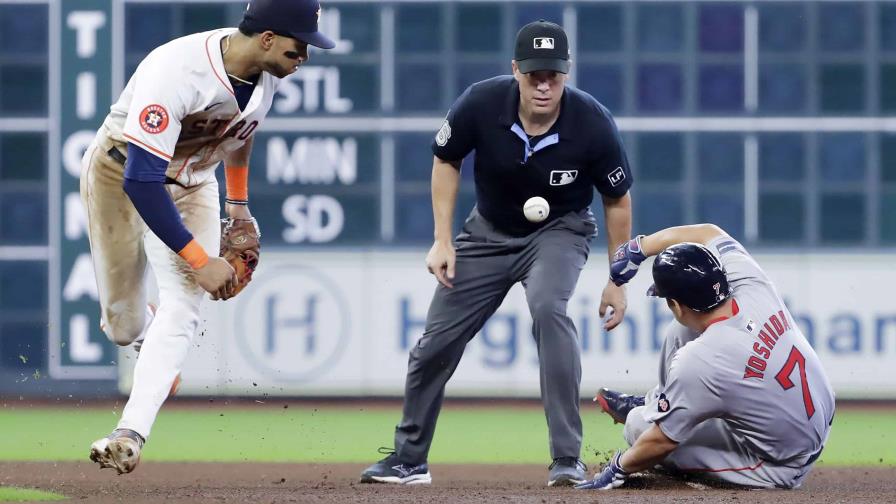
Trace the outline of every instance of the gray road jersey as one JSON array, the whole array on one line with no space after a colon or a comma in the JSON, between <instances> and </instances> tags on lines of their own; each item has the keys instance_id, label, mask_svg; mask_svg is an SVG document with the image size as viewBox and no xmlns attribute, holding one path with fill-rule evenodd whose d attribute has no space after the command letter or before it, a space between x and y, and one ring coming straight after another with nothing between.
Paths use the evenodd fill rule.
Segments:
<instances>
[{"instance_id":1,"label":"gray road jersey","mask_svg":"<svg viewBox=\"0 0 896 504\"><path fill-rule=\"evenodd\" d=\"M678 350L672 359L655 408L645 415L646 419L656 421L667 436L678 443L684 441L699 423L709 418L722 418L741 441L761 458L781 465L802 466L815 457L826 440L834 409L834 394L818 357L800 331L771 281L742 245L728 236L722 236L708 245L724 266L737 308L737 314L712 324L704 333Z\"/></svg>"}]
</instances>

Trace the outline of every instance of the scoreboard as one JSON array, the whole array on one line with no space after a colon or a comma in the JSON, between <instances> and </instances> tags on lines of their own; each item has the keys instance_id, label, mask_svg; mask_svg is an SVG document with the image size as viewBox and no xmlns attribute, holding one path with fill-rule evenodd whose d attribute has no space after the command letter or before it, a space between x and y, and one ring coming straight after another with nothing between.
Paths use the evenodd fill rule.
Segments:
<instances>
[{"instance_id":1,"label":"scoreboard","mask_svg":"<svg viewBox=\"0 0 896 504\"><path fill-rule=\"evenodd\" d=\"M456 91L454 84L443 89L441 75L427 72L430 58L422 52L411 67L395 68L395 24L400 21L396 11L369 2L324 3L319 29L337 42L335 50L312 50L310 61L282 82L264 126L256 133L250 165L250 207L260 224L266 249L400 245L420 245L431 239L429 184L431 138ZM134 69L149 51L167 40L193 32L239 24L243 2L122 2L103 0L51 4L51 17L58 16L60 40L51 42L51 60L58 56L58 72L50 61L51 79L59 83L60 151L64 170L51 174L51 249L50 298L51 322L49 372L54 378L107 379L116 376L115 349L99 331L96 290L79 191L80 157ZM458 223L472 205L472 189L467 182L458 207ZM422 11L438 14L442 7L432 4ZM413 117L402 113L410 107L417 107ZM53 53L54 42L58 42L58 55Z\"/></svg>"},{"instance_id":2,"label":"scoreboard","mask_svg":"<svg viewBox=\"0 0 896 504\"><path fill-rule=\"evenodd\" d=\"M896 2L752 1L474 0L324 0L320 29L338 43L333 51L312 50L310 61L282 84L263 129L257 130L250 171L250 196L269 251L425 249L433 239L429 186L432 136L455 98L471 83L509 71L515 32L525 23L542 18L562 24L570 35L573 64L569 82L591 93L615 113L637 181L633 189L635 228L644 233L675 224L712 220L752 247L880 249L896 242ZM137 64L151 49L181 35L238 24L246 4L244 0L0 0L0 279L28 278L28 290L0 291L0 370L27 370L42 358L51 377L62 379L114 379L116 352L98 329L97 296L78 187L81 155ZM471 170L465 165L454 224L458 226L475 201ZM29 344L46 333L46 344Z\"/></svg>"}]
</instances>

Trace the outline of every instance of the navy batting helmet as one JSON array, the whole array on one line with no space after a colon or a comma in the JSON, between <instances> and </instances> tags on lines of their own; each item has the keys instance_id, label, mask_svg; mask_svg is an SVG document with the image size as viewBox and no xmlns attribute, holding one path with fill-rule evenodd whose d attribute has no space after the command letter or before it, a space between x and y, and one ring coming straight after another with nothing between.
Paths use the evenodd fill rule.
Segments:
<instances>
[{"instance_id":1,"label":"navy batting helmet","mask_svg":"<svg viewBox=\"0 0 896 504\"><path fill-rule=\"evenodd\" d=\"M291 37L311 45L325 49L332 49L336 44L317 30L321 10L319 0L250 0L240 27L258 33L269 30L276 34Z\"/></svg>"},{"instance_id":2,"label":"navy batting helmet","mask_svg":"<svg viewBox=\"0 0 896 504\"><path fill-rule=\"evenodd\" d=\"M648 290L647 295L672 299L698 312L707 312L723 303L729 296L729 286L724 269L718 259L703 245L695 243L680 243L667 248L658 255L653 264L652 272L654 283Z\"/></svg>"}]
</instances>

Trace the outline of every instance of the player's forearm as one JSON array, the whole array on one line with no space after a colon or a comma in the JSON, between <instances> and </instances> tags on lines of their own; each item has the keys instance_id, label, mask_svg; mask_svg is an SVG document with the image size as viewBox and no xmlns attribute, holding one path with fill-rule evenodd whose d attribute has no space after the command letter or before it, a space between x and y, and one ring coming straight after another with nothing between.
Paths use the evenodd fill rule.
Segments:
<instances>
[{"instance_id":1,"label":"player's forearm","mask_svg":"<svg viewBox=\"0 0 896 504\"><path fill-rule=\"evenodd\" d=\"M620 460L621 467L625 472L630 473L638 472L653 467L667 457L676 448L678 444L668 438L656 424L655 424L640 436L632 447L623 454Z\"/></svg>"},{"instance_id":2,"label":"player's forearm","mask_svg":"<svg viewBox=\"0 0 896 504\"><path fill-rule=\"evenodd\" d=\"M630 194L626 193L625 195L619 198L610 198L602 195L602 199L605 216L605 223L608 242L608 255L612 261L613 253L617 247L631 239L632 219L632 211Z\"/></svg>"},{"instance_id":3,"label":"player's forearm","mask_svg":"<svg viewBox=\"0 0 896 504\"><path fill-rule=\"evenodd\" d=\"M433 214L434 218L434 241L450 242L452 238L452 232L453 216L460 183L460 161L452 162L446 161L434 156L431 185Z\"/></svg>"},{"instance_id":4,"label":"player's forearm","mask_svg":"<svg viewBox=\"0 0 896 504\"><path fill-rule=\"evenodd\" d=\"M123 189L150 230L173 251L181 256L195 269L203 267L208 261L207 253L196 241L190 231L186 228L174 203L161 182L142 182L126 178L123 183Z\"/></svg>"},{"instance_id":5,"label":"player's forearm","mask_svg":"<svg viewBox=\"0 0 896 504\"><path fill-rule=\"evenodd\" d=\"M724 233L722 229L713 224L696 224L691 225L672 227L661 230L653 234L644 237L641 241L642 252L647 256L651 256L656 255L669 246L684 242L692 242L706 244Z\"/></svg>"},{"instance_id":6,"label":"player's forearm","mask_svg":"<svg viewBox=\"0 0 896 504\"><path fill-rule=\"evenodd\" d=\"M254 138L250 137L241 147L227 155L225 162L225 178L226 188L225 211L230 218L251 219L251 214L248 208L248 165Z\"/></svg>"},{"instance_id":7,"label":"player's forearm","mask_svg":"<svg viewBox=\"0 0 896 504\"><path fill-rule=\"evenodd\" d=\"M228 154L225 159L225 167L230 166L248 166L254 141L254 136L250 136L242 146Z\"/></svg>"}]
</instances>

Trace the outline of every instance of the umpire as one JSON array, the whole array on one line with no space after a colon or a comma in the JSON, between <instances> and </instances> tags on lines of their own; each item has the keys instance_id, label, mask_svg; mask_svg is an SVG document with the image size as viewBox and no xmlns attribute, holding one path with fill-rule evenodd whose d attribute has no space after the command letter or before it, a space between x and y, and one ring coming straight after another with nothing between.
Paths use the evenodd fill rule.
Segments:
<instances>
[{"instance_id":1,"label":"umpire","mask_svg":"<svg viewBox=\"0 0 896 504\"><path fill-rule=\"evenodd\" d=\"M572 485L586 480L586 468L579 458L583 430L579 414L580 348L575 327L565 311L598 229L590 208L594 187L601 193L610 253L631 238L631 204L628 192L632 179L622 142L610 113L588 93L565 86L570 65L567 35L559 25L541 20L526 25L518 32L511 76L498 76L472 85L456 100L433 142L432 197L436 238L426 258L427 267L439 280L429 311L423 336L410 352L402 419L395 432L394 452L362 472L361 481L412 484L432 482L427 460L447 381L456 369L466 345L501 304L509 289L519 281L524 286L539 355L541 392L549 430L551 458L548 485ZM474 172L477 202L453 245L451 238L452 222L463 157L475 150ZM608 281L603 293L599 312L603 318L608 306L614 308L604 327L611 330L621 322L626 306L625 290ZM529 222L522 213L525 201L538 195L550 202L550 216L539 223Z\"/></svg>"}]
</instances>

